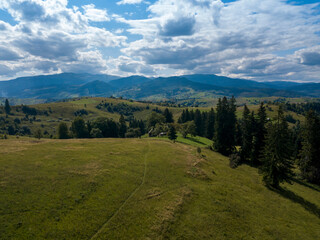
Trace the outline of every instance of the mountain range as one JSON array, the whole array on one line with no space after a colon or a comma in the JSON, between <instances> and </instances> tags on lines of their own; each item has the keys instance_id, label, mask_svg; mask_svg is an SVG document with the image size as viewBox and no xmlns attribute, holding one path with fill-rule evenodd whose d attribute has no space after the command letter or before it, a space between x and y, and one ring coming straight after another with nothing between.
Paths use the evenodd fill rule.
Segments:
<instances>
[{"instance_id":1,"label":"mountain range","mask_svg":"<svg viewBox=\"0 0 320 240\"><path fill-rule=\"evenodd\" d=\"M99 96L104 97L111 96L130 98L138 100L157 100L198 98L224 96L247 97L268 97L272 96L283 97L320 97L320 83L301 83L281 81L271 82L260 82L242 79L237 79L214 75L208 75L200 74L169 77L149 78L142 76L121 77L109 75L102 75L66 73L60 74L36 76L18 78L6 81L0 81L0 97L21 98L48 99L61 99L85 96Z\"/></svg>"}]
</instances>

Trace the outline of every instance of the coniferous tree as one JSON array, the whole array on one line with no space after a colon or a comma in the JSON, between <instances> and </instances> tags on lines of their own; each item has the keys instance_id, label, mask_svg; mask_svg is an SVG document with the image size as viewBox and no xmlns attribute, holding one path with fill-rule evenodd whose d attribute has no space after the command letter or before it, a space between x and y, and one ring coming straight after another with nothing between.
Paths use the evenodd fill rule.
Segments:
<instances>
[{"instance_id":1,"label":"coniferous tree","mask_svg":"<svg viewBox=\"0 0 320 240\"><path fill-rule=\"evenodd\" d=\"M211 108L211 109L207 115L206 124L206 133L205 137L212 140L213 139L215 128L214 130L215 122L215 113L213 108Z\"/></svg>"},{"instance_id":2,"label":"coniferous tree","mask_svg":"<svg viewBox=\"0 0 320 240\"><path fill-rule=\"evenodd\" d=\"M170 112L168 108L165 109L163 114L165 118L165 122L168 123L173 123L174 122L172 113Z\"/></svg>"},{"instance_id":3,"label":"coniferous tree","mask_svg":"<svg viewBox=\"0 0 320 240\"><path fill-rule=\"evenodd\" d=\"M242 143L240 155L241 156L241 160L244 161L249 160L250 156L251 158L252 144L253 137L252 126L252 118L254 118L255 117L250 114L250 111L245 104L244 108L242 120Z\"/></svg>"},{"instance_id":4,"label":"coniferous tree","mask_svg":"<svg viewBox=\"0 0 320 240\"><path fill-rule=\"evenodd\" d=\"M119 119L119 137L124 138L127 130L127 126L123 115L121 114L120 118Z\"/></svg>"},{"instance_id":5,"label":"coniferous tree","mask_svg":"<svg viewBox=\"0 0 320 240\"><path fill-rule=\"evenodd\" d=\"M10 114L11 110L11 109L8 99L6 99L5 102L5 107L4 107L6 114Z\"/></svg>"},{"instance_id":6,"label":"coniferous tree","mask_svg":"<svg viewBox=\"0 0 320 240\"><path fill-rule=\"evenodd\" d=\"M300 153L299 166L303 177L307 179L312 182L320 183L320 118L316 115L314 111L309 111L306 116L306 120L302 136L302 148Z\"/></svg>"},{"instance_id":7,"label":"coniferous tree","mask_svg":"<svg viewBox=\"0 0 320 240\"><path fill-rule=\"evenodd\" d=\"M194 116L194 122L196 126L196 134L199 136L203 135L202 134L202 126L203 128L202 120L201 111L200 113L199 109L196 109Z\"/></svg>"},{"instance_id":8,"label":"coniferous tree","mask_svg":"<svg viewBox=\"0 0 320 240\"><path fill-rule=\"evenodd\" d=\"M266 126L267 120L266 109L263 102L262 101L258 110L257 117L257 118L253 127L253 132L254 136L253 137L252 152L251 159L253 163L258 165L260 164L259 159L261 158L263 150L265 144Z\"/></svg>"},{"instance_id":9,"label":"coniferous tree","mask_svg":"<svg viewBox=\"0 0 320 240\"><path fill-rule=\"evenodd\" d=\"M217 106L216 113L215 130L214 145L214 149L219 152L225 155L231 154L235 149L235 137L236 117L235 113L236 109L235 100L233 96L229 101L224 96L223 100L219 99Z\"/></svg>"},{"instance_id":10,"label":"coniferous tree","mask_svg":"<svg viewBox=\"0 0 320 240\"><path fill-rule=\"evenodd\" d=\"M186 118L185 111L186 110L183 110L181 115L178 120L178 123L184 123Z\"/></svg>"},{"instance_id":11,"label":"coniferous tree","mask_svg":"<svg viewBox=\"0 0 320 240\"><path fill-rule=\"evenodd\" d=\"M174 143L177 138L177 135L176 130L173 124L170 124L169 126L168 137L169 139L174 141Z\"/></svg>"},{"instance_id":12,"label":"coniferous tree","mask_svg":"<svg viewBox=\"0 0 320 240\"><path fill-rule=\"evenodd\" d=\"M288 124L284 116L281 106L280 105L278 112L277 118L275 124L269 123L267 130L266 140L263 152L262 165L260 169L263 175L263 180L267 186L278 188L280 183L285 181L290 183L290 179L293 175L292 169L293 167L293 163L291 157L292 150L290 146Z\"/></svg>"},{"instance_id":13,"label":"coniferous tree","mask_svg":"<svg viewBox=\"0 0 320 240\"><path fill-rule=\"evenodd\" d=\"M188 109L188 107L185 112L185 119L184 117L183 122L186 122L191 120L190 117L190 113Z\"/></svg>"}]
</instances>

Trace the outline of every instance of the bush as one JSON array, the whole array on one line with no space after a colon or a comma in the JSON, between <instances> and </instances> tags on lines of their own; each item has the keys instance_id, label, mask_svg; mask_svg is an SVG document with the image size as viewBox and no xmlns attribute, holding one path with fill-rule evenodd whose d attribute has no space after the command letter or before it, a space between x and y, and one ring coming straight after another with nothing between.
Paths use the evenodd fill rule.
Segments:
<instances>
[{"instance_id":1,"label":"bush","mask_svg":"<svg viewBox=\"0 0 320 240\"><path fill-rule=\"evenodd\" d=\"M93 138L103 138L103 135L101 130L97 128L93 128L90 133L90 136Z\"/></svg>"},{"instance_id":2,"label":"bush","mask_svg":"<svg viewBox=\"0 0 320 240\"><path fill-rule=\"evenodd\" d=\"M238 153L233 153L235 154L231 154L229 157L229 162L230 160L229 166L232 168L236 168L240 165L241 159Z\"/></svg>"}]
</instances>

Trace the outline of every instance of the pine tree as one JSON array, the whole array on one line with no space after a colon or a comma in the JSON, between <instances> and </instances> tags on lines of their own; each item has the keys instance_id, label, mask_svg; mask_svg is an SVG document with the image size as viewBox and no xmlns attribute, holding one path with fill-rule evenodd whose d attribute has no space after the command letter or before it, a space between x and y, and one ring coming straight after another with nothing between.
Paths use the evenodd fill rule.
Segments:
<instances>
[{"instance_id":1,"label":"pine tree","mask_svg":"<svg viewBox=\"0 0 320 240\"><path fill-rule=\"evenodd\" d=\"M245 104L244 108L242 120L242 127L241 125L242 131L242 137L241 156L241 160L244 161L249 160L250 156L251 158L252 147L253 133L252 129L252 125L254 117L254 115L251 115L249 110Z\"/></svg>"},{"instance_id":2,"label":"pine tree","mask_svg":"<svg viewBox=\"0 0 320 240\"><path fill-rule=\"evenodd\" d=\"M5 102L5 107L4 107L6 114L10 114L11 110L11 109L8 99L6 99Z\"/></svg>"},{"instance_id":3,"label":"pine tree","mask_svg":"<svg viewBox=\"0 0 320 240\"><path fill-rule=\"evenodd\" d=\"M123 115L121 114L120 118L119 119L119 136L120 138L124 138L127 131L127 126Z\"/></svg>"},{"instance_id":4,"label":"pine tree","mask_svg":"<svg viewBox=\"0 0 320 240\"><path fill-rule=\"evenodd\" d=\"M173 123L174 122L172 113L170 112L168 108L165 109L163 114L166 120L165 119L166 123Z\"/></svg>"},{"instance_id":5,"label":"pine tree","mask_svg":"<svg viewBox=\"0 0 320 240\"><path fill-rule=\"evenodd\" d=\"M177 138L177 135L176 130L173 124L170 124L169 126L168 137L169 139L174 141L174 143Z\"/></svg>"},{"instance_id":6,"label":"pine tree","mask_svg":"<svg viewBox=\"0 0 320 240\"><path fill-rule=\"evenodd\" d=\"M207 115L206 124L206 133L205 137L212 140L213 139L215 128L214 130L215 122L215 113L213 108L211 108L211 109Z\"/></svg>"},{"instance_id":7,"label":"pine tree","mask_svg":"<svg viewBox=\"0 0 320 240\"><path fill-rule=\"evenodd\" d=\"M253 163L258 165L262 163L258 162L262 155L263 149L265 144L266 126L267 120L266 109L263 102L262 101L258 110L257 118L254 126L253 127L253 132L254 136L253 137L252 152L251 159Z\"/></svg>"},{"instance_id":8,"label":"pine tree","mask_svg":"<svg viewBox=\"0 0 320 240\"><path fill-rule=\"evenodd\" d=\"M224 96L223 100L219 99L217 106L216 113L215 129L214 144L214 149L219 152L225 155L231 154L235 149L236 117L235 113L236 109L235 100L233 96L229 101Z\"/></svg>"},{"instance_id":9,"label":"pine tree","mask_svg":"<svg viewBox=\"0 0 320 240\"><path fill-rule=\"evenodd\" d=\"M194 116L194 120L196 127L196 134L199 136L203 135L202 134L202 126L203 128L202 120L201 111L200 113L199 109L196 109Z\"/></svg>"},{"instance_id":10,"label":"pine tree","mask_svg":"<svg viewBox=\"0 0 320 240\"><path fill-rule=\"evenodd\" d=\"M303 177L307 179L312 182L320 183L320 118L316 115L314 111L309 111L306 116L305 124L302 136L302 148L300 153L299 166Z\"/></svg>"},{"instance_id":11,"label":"pine tree","mask_svg":"<svg viewBox=\"0 0 320 240\"><path fill-rule=\"evenodd\" d=\"M288 124L284 116L281 106L280 105L278 112L277 118L275 124L269 123L267 130L266 141L263 153L262 162L261 171L263 175L263 180L267 186L278 188L280 183L285 181L290 183L290 179L294 173L292 172L293 164L291 158L291 154L292 150L290 146Z\"/></svg>"}]
</instances>

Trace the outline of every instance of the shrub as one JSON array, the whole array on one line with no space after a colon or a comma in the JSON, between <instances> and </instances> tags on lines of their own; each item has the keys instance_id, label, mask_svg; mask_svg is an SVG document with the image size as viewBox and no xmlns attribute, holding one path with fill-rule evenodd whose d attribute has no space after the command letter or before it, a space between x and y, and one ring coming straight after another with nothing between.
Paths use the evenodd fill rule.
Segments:
<instances>
[{"instance_id":1,"label":"shrub","mask_svg":"<svg viewBox=\"0 0 320 240\"><path fill-rule=\"evenodd\" d=\"M234 153L230 155L229 158L229 162L230 160L229 166L232 168L236 168L240 165L241 159L238 153Z\"/></svg>"}]
</instances>

